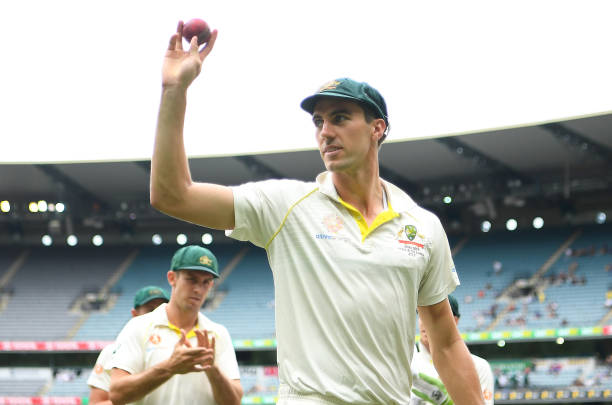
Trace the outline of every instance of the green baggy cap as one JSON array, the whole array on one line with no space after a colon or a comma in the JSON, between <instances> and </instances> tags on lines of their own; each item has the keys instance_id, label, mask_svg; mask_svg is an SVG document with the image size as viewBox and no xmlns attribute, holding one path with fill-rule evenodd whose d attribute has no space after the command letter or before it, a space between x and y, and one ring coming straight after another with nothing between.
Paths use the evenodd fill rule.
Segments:
<instances>
[{"instance_id":1,"label":"green baggy cap","mask_svg":"<svg viewBox=\"0 0 612 405\"><path fill-rule=\"evenodd\" d=\"M375 88L364 82L358 82L349 78L340 78L324 84L315 94L305 98L301 103L301 108L311 114L313 114L316 103L323 97L332 97L352 100L369 107L376 116L376 118L382 118L389 129L387 109L385 101L381 94Z\"/></svg>"},{"instance_id":2,"label":"green baggy cap","mask_svg":"<svg viewBox=\"0 0 612 405\"><path fill-rule=\"evenodd\" d=\"M159 298L164 299L167 303L170 299L170 296L163 288L155 286L148 286L142 288L138 290L134 298L134 304L133 308L137 308L141 306L154 299L158 299Z\"/></svg>"},{"instance_id":3,"label":"green baggy cap","mask_svg":"<svg viewBox=\"0 0 612 405\"><path fill-rule=\"evenodd\" d=\"M179 249L174 255L171 262L171 270L175 271L182 270L199 270L211 273L215 278L219 278L218 263L217 259L215 256L210 250L196 245L191 245Z\"/></svg>"}]
</instances>

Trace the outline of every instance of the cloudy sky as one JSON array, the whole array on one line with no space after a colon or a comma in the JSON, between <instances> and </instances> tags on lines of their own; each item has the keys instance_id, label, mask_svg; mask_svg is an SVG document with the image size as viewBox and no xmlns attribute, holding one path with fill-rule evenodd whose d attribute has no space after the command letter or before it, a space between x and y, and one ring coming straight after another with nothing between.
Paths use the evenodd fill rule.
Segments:
<instances>
[{"instance_id":1,"label":"cloudy sky","mask_svg":"<svg viewBox=\"0 0 612 405\"><path fill-rule=\"evenodd\" d=\"M87 161L147 159L151 156L160 91L161 61L169 39L179 19L202 18L219 31L219 39L202 72L189 91L185 138L189 156L231 155L268 151L308 149L314 147L314 132L309 116L298 108L300 100L331 79L347 76L369 83L380 90L388 102L391 126L390 141L463 133L612 111L612 55L610 51L612 3L604 1L390 1L332 0L286 1L186 0L31 1L6 3L0 15L0 37L2 42L1 132L0 162Z\"/></svg>"}]
</instances>

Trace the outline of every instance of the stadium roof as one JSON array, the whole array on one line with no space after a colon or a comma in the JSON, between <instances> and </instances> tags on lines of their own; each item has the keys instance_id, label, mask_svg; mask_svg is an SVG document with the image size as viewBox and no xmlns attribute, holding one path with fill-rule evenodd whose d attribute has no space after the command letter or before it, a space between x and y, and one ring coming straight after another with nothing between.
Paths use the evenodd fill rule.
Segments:
<instances>
[{"instance_id":1,"label":"stadium roof","mask_svg":"<svg viewBox=\"0 0 612 405\"><path fill-rule=\"evenodd\" d=\"M603 210L612 208L612 113L567 121L441 138L386 143L380 151L381 176L404 188L419 202L449 220L465 221L468 214L477 218L499 216L500 210L532 207L558 211L557 217L583 210ZM184 225L152 210L148 203L150 161L130 162L55 164L14 164L0 165L0 200L7 200L12 204L10 213L0 213L0 226L8 229L0 243L12 241L6 235L17 232L27 233L28 228L45 230L52 219L61 219L63 232L72 227L94 230L106 228L128 229L132 232L149 227L179 227ZM191 174L195 180L231 185L268 178L291 178L311 180L324 169L317 150L296 152L190 159ZM61 217L56 213L28 213L29 201L65 202L67 208ZM452 197L453 204L442 203L444 196Z\"/></svg>"}]
</instances>

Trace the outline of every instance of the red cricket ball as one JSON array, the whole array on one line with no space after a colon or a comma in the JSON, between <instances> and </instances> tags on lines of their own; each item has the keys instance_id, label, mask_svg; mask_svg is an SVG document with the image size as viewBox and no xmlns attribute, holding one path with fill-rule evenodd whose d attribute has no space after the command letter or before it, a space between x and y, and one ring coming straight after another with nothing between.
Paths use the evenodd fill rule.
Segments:
<instances>
[{"instance_id":1,"label":"red cricket ball","mask_svg":"<svg viewBox=\"0 0 612 405\"><path fill-rule=\"evenodd\" d=\"M196 18L190 20L184 24L183 29L183 37L190 43L192 36L197 36L198 40L198 45L201 45L209 41L211 34L210 29L208 25L205 21L201 19Z\"/></svg>"}]
</instances>

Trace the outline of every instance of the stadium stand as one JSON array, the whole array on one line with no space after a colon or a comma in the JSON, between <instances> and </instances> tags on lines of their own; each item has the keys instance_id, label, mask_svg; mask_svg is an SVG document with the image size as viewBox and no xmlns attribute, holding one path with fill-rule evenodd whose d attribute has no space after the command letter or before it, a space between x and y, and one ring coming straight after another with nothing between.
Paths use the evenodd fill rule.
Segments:
<instances>
[{"instance_id":1,"label":"stadium stand","mask_svg":"<svg viewBox=\"0 0 612 405\"><path fill-rule=\"evenodd\" d=\"M49 368L37 367L18 367L12 368L0 367L0 395L9 397L12 396L35 396L39 394L47 383L52 379L52 372Z\"/></svg>"},{"instance_id":2,"label":"stadium stand","mask_svg":"<svg viewBox=\"0 0 612 405\"><path fill-rule=\"evenodd\" d=\"M80 369L64 369L56 370L55 375L53 379L52 384L45 393L46 396L53 396L57 397L68 396L88 396L90 391L87 382L91 369L84 369L78 368Z\"/></svg>"},{"instance_id":3,"label":"stadium stand","mask_svg":"<svg viewBox=\"0 0 612 405\"><path fill-rule=\"evenodd\" d=\"M274 287L272 273L269 267L265 251L262 249L252 248L222 285L227 294L218 308L211 312L204 312L214 321L226 325L233 339L247 339L274 338L275 334L274 317Z\"/></svg>"},{"instance_id":4,"label":"stadium stand","mask_svg":"<svg viewBox=\"0 0 612 405\"><path fill-rule=\"evenodd\" d=\"M524 230L513 232L482 233L471 238L454 258L455 264L461 280L461 284L453 294L459 300L462 313L460 327L461 331L473 331L485 329L496 317L505 304L496 302L497 297L501 294L518 279L531 277L562 244L571 235L571 230L567 228L559 230ZM494 267L495 262L499 262L497 272ZM504 324L500 323L497 328L505 328Z\"/></svg>"},{"instance_id":5,"label":"stadium stand","mask_svg":"<svg viewBox=\"0 0 612 405\"><path fill-rule=\"evenodd\" d=\"M170 258L176 249L172 247L153 247L142 249L118 282L110 289L118 294L116 301L108 311L92 312L74 336L74 340L114 340L121 329L131 317L130 311L133 306L133 297L140 288L147 285L157 285L169 289L166 273L170 266Z\"/></svg>"},{"instance_id":6,"label":"stadium stand","mask_svg":"<svg viewBox=\"0 0 612 405\"><path fill-rule=\"evenodd\" d=\"M490 362L495 378L496 389L550 389L585 386L612 387L612 379L610 378L612 371L610 364L599 362L593 357L556 357L554 358L536 358L518 359L510 361L492 360Z\"/></svg>"},{"instance_id":7,"label":"stadium stand","mask_svg":"<svg viewBox=\"0 0 612 405\"><path fill-rule=\"evenodd\" d=\"M0 340L64 340L71 329L82 315L68 311L77 297L89 288L96 289L103 285L120 263L129 250L122 248L109 248L101 249L84 247L79 249L65 248L32 248L22 267L16 272L9 283L12 293L4 309L0 314ZM77 274L86 274L86 277L74 276ZM27 321L27 328L23 323Z\"/></svg>"}]
</instances>

